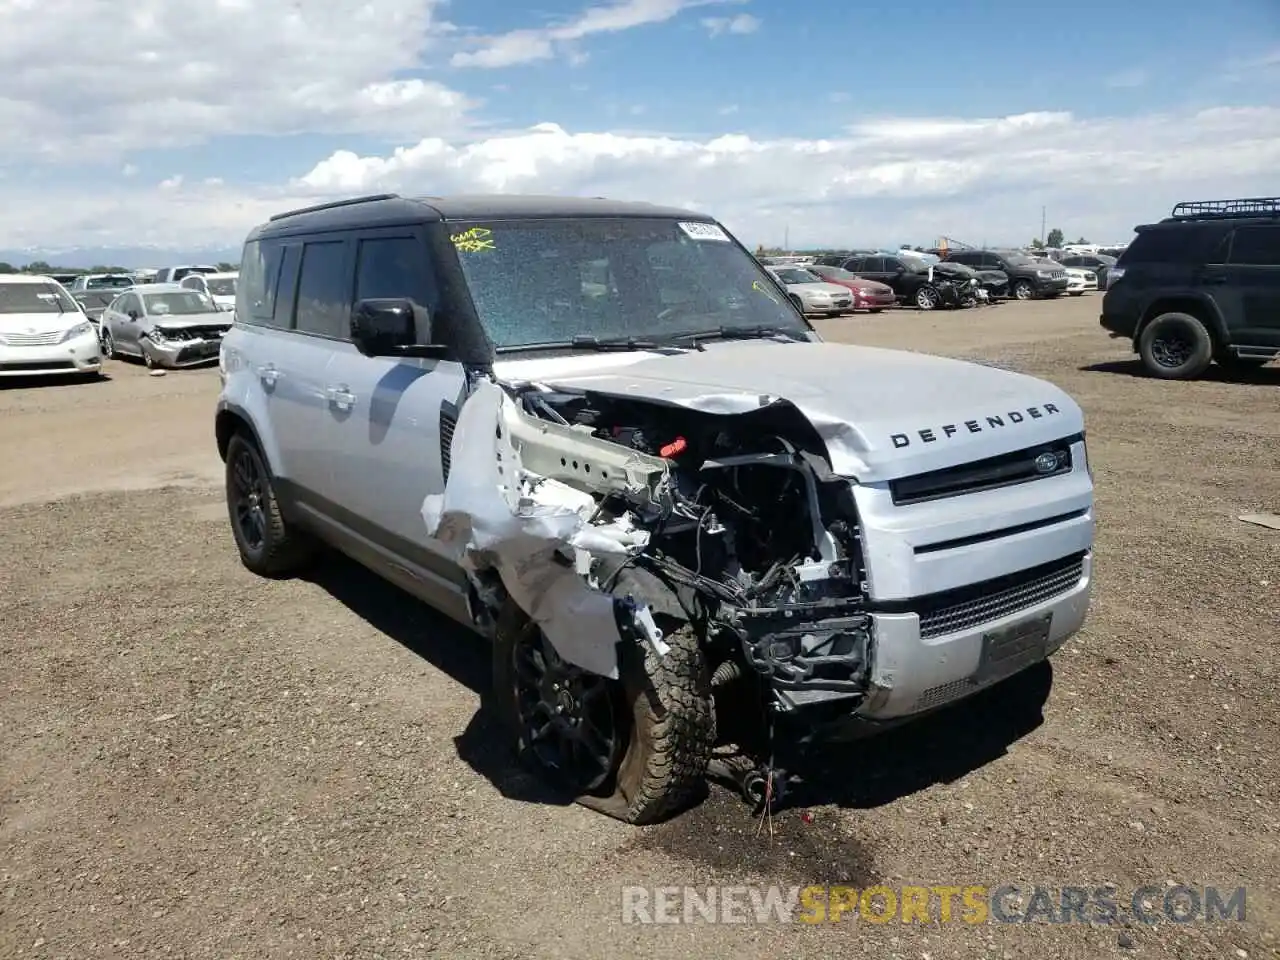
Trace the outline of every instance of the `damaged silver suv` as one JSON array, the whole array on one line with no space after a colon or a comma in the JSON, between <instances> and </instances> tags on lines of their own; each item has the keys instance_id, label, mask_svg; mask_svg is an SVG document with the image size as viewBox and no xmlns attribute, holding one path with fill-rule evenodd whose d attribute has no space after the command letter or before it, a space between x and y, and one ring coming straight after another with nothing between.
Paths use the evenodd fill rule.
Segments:
<instances>
[{"instance_id":1,"label":"damaged silver suv","mask_svg":"<svg viewBox=\"0 0 1280 960\"><path fill-rule=\"evenodd\" d=\"M771 276L713 219L687 211L613 201L505 196L410 199L383 194L281 214L251 232L244 247L234 327L222 344L216 430L231 524L244 565L263 576L287 576L327 543L493 641L494 699L519 753L583 803L635 824L662 818L697 798L715 754L737 745L733 769L749 795L778 797L785 779L775 763L780 744L812 744L845 727L871 731L955 701L1043 661L1083 624L1089 602L1094 515L1081 409L1052 384L999 369L912 353L823 343Z\"/></svg>"}]
</instances>

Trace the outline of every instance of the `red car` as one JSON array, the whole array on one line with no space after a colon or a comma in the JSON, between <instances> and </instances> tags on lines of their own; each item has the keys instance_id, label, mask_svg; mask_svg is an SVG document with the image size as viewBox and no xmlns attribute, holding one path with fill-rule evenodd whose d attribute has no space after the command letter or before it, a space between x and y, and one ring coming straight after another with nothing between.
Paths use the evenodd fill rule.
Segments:
<instances>
[{"instance_id":1,"label":"red car","mask_svg":"<svg viewBox=\"0 0 1280 960\"><path fill-rule=\"evenodd\" d=\"M896 305L897 299L894 290L888 285L859 277L848 271L837 267L817 265L810 265L805 268L828 282L847 287L853 292L853 310L867 310L873 313L878 313L884 309Z\"/></svg>"}]
</instances>

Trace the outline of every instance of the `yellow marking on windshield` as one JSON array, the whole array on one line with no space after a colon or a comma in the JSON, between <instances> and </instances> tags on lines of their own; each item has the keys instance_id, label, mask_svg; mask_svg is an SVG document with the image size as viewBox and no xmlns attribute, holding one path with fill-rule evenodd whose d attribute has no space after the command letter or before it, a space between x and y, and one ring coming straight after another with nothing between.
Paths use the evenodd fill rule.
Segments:
<instances>
[{"instance_id":1,"label":"yellow marking on windshield","mask_svg":"<svg viewBox=\"0 0 1280 960\"><path fill-rule=\"evenodd\" d=\"M496 249L495 242L492 237L492 230L477 227L451 236L451 241L460 252L478 252Z\"/></svg>"},{"instance_id":2,"label":"yellow marking on windshield","mask_svg":"<svg viewBox=\"0 0 1280 960\"><path fill-rule=\"evenodd\" d=\"M764 295L769 299L776 304L779 302L775 297L765 286L761 281L755 280L752 284L752 289Z\"/></svg>"}]
</instances>

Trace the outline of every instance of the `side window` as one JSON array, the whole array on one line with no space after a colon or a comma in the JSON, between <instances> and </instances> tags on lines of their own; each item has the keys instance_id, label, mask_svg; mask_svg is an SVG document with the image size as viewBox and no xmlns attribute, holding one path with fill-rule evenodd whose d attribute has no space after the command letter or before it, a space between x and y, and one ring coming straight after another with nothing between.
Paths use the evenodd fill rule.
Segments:
<instances>
[{"instance_id":1,"label":"side window","mask_svg":"<svg viewBox=\"0 0 1280 960\"><path fill-rule=\"evenodd\" d=\"M142 307L140 299L137 295L132 294L128 294L121 298L121 302L118 311L123 314L128 315L132 310L142 315Z\"/></svg>"},{"instance_id":2,"label":"side window","mask_svg":"<svg viewBox=\"0 0 1280 960\"><path fill-rule=\"evenodd\" d=\"M383 298L409 298L434 313L438 306L438 293L425 245L412 236L399 237L361 239L358 246L355 295L356 300ZM308 256L312 246L308 244Z\"/></svg>"},{"instance_id":3,"label":"side window","mask_svg":"<svg viewBox=\"0 0 1280 960\"><path fill-rule=\"evenodd\" d=\"M1231 264L1246 265L1280 266L1280 226L1244 226L1236 228L1231 248Z\"/></svg>"},{"instance_id":4,"label":"side window","mask_svg":"<svg viewBox=\"0 0 1280 960\"><path fill-rule=\"evenodd\" d=\"M201 279L198 275L189 275L181 281L181 286L187 289L199 290L203 290Z\"/></svg>"},{"instance_id":5,"label":"side window","mask_svg":"<svg viewBox=\"0 0 1280 960\"><path fill-rule=\"evenodd\" d=\"M269 241L250 241L244 246L236 309L237 317L240 321L283 327L288 327L290 314L285 312L276 319L275 307L281 260L284 249L280 243Z\"/></svg>"},{"instance_id":6,"label":"side window","mask_svg":"<svg viewBox=\"0 0 1280 960\"><path fill-rule=\"evenodd\" d=\"M300 331L336 339L347 339L351 297L351 283L346 267L346 241L309 241L303 246L295 311L295 328Z\"/></svg>"}]
</instances>

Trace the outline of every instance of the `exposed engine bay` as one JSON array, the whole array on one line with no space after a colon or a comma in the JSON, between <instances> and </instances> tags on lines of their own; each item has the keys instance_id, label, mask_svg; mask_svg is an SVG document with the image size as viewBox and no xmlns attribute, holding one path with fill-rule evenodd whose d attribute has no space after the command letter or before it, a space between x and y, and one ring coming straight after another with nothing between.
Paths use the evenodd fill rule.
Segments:
<instances>
[{"instance_id":1,"label":"exposed engine bay","mask_svg":"<svg viewBox=\"0 0 1280 960\"><path fill-rule=\"evenodd\" d=\"M623 397L527 385L507 391L503 419L519 464L524 502L565 503L563 486L577 492L588 532L626 546L625 550L592 550L590 540L581 540L563 557L590 588L617 600L619 636L654 641L651 612L692 622L704 638L719 680L755 675L772 701L772 710L785 712L822 702L849 710L866 691L871 642L856 512L849 482L830 473L820 438L803 415L788 403L772 403L748 414L717 415Z\"/></svg>"}]
</instances>

